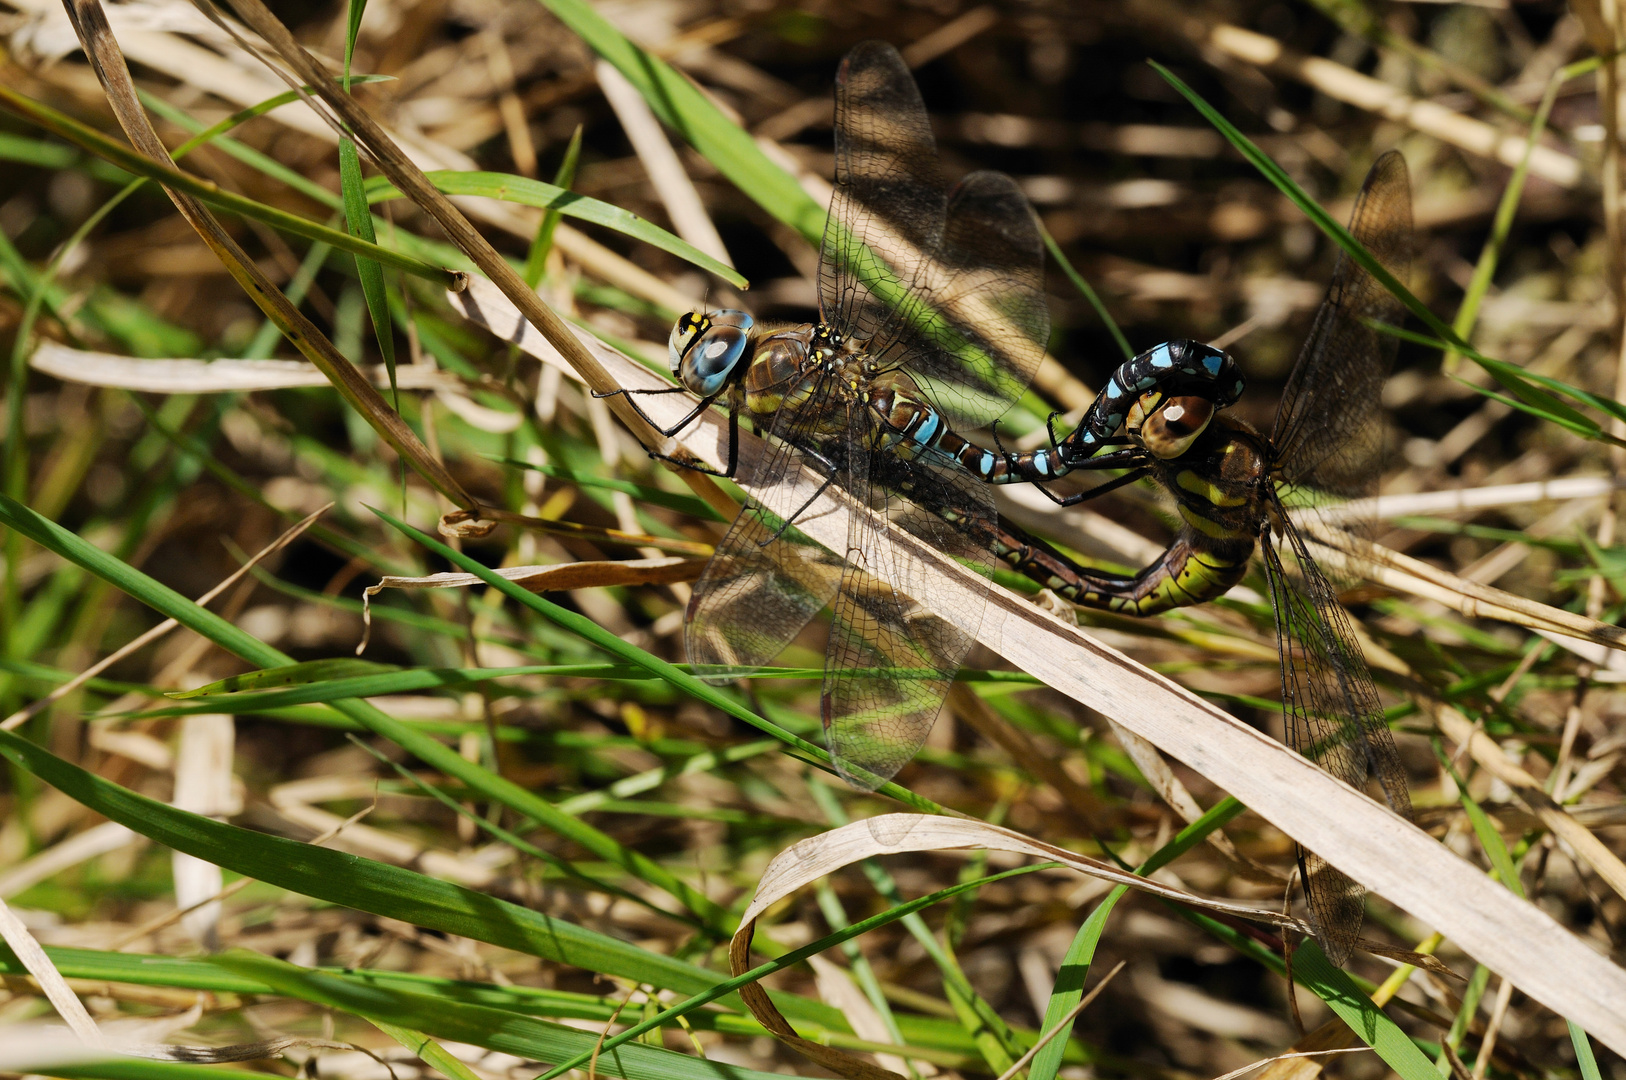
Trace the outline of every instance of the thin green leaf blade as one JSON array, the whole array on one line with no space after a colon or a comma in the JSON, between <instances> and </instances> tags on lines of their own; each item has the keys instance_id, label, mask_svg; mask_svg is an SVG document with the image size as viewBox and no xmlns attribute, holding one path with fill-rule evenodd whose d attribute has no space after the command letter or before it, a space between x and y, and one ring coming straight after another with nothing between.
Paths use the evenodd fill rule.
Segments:
<instances>
[{"instance_id":1,"label":"thin green leaf blade","mask_svg":"<svg viewBox=\"0 0 1626 1080\"><path fill-rule=\"evenodd\" d=\"M528 250L523 276L528 285L534 289L539 285L544 274L548 256L552 249L553 235L563 214L558 209L550 208L545 211L537 232ZM574 182L582 144L583 127L579 123L573 133L553 182L561 191L568 191Z\"/></svg>"},{"instance_id":2,"label":"thin green leaf blade","mask_svg":"<svg viewBox=\"0 0 1626 1080\"><path fill-rule=\"evenodd\" d=\"M431 183L444 194L456 196L480 196L547 210L555 210L564 215L608 228L667 252L720 277L740 288L748 287L748 281L735 270L661 228L631 212L543 181L507 173L472 171L436 170L426 174ZM374 177L367 182L368 200L373 204L401 197L400 192L383 177Z\"/></svg>"},{"instance_id":3,"label":"thin green leaf blade","mask_svg":"<svg viewBox=\"0 0 1626 1080\"><path fill-rule=\"evenodd\" d=\"M364 298L389 378L393 404L398 410L400 406L393 333L383 269L381 263L357 253L354 257ZM341 188L346 224L350 234L376 245L376 237L361 169L358 149L353 139L346 137L340 140L339 153Z\"/></svg>"}]
</instances>

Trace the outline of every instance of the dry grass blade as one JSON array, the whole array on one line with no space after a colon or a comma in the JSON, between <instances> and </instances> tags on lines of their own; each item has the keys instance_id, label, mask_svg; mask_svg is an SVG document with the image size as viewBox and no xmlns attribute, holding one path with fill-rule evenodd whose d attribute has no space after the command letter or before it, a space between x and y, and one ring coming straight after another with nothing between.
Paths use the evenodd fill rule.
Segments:
<instances>
[{"instance_id":1,"label":"dry grass blade","mask_svg":"<svg viewBox=\"0 0 1626 1080\"><path fill-rule=\"evenodd\" d=\"M1236 59L1296 79L1333 98L1399 122L1470 153L1515 166L1525 157L1527 142L1523 137L1505 134L1488 124L1431 101L1415 99L1386 83L1324 58L1305 56L1287 48L1274 38L1230 24L1210 21L1157 0L1137 0L1138 10L1175 26L1195 43L1210 46ZM1575 188L1583 182L1581 162L1553 148L1538 145L1530 148L1530 172L1563 187Z\"/></svg>"},{"instance_id":2,"label":"dry grass blade","mask_svg":"<svg viewBox=\"0 0 1626 1080\"><path fill-rule=\"evenodd\" d=\"M1542 501L1568 501L1599 497L1626 488L1626 478L1598 477L1567 477L1555 480L1389 495L1356 500L1317 511L1314 518L1324 523L1340 524L1373 518L1386 520L1404 516L1455 513L1507 507Z\"/></svg>"},{"instance_id":3,"label":"dry grass blade","mask_svg":"<svg viewBox=\"0 0 1626 1080\"><path fill-rule=\"evenodd\" d=\"M535 593L611 586L667 585L698 580L709 558L666 557L616 561L590 561L541 566L499 567L494 572ZM434 589L482 587L485 583L473 574L458 572L443 572L422 577L386 576L363 592L363 634L355 653L360 656L368 647L372 627L371 599L384 589Z\"/></svg>"},{"instance_id":4,"label":"dry grass blade","mask_svg":"<svg viewBox=\"0 0 1626 1080\"><path fill-rule=\"evenodd\" d=\"M212 361L189 359L138 359L90 350L75 349L52 341L41 341L30 358L30 368L66 382L163 394L195 394L243 392L325 386L330 382L319 369L302 361L221 359ZM400 388L466 393L467 385L456 376L430 365L404 364L396 368ZM369 365L356 368L375 387L389 386L388 373L383 365Z\"/></svg>"},{"instance_id":5,"label":"dry grass blade","mask_svg":"<svg viewBox=\"0 0 1626 1080\"><path fill-rule=\"evenodd\" d=\"M680 236L709 255L731 265L729 254L693 184L650 108L634 86L612 65L601 59L595 63L595 73L605 97L615 112Z\"/></svg>"},{"instance_id":6,"label":"dry grass blade","mask_svg":"<svg viewBox=\"0 0 1626 1080\"><path fill-rule=\"evenodd\" d=\"M703 559L712 555L713 545L702 542L648 535L644 533L586 525L574 522L555 520L490 508L481 508L482 519L512 524L539 532L609 544L648 547ZM443 516L443 527L459 525L465 516L456 512ZM610 565L630 565L627 563L615 563Z\"/></svg>"},{"instance_id":7,"label":"dry grass blade","mask_svg":"<svg viewBox=\"0 0 1626 1080\"><path fill-rule=\"evenodd\" d=\"M83 1046L93 1050L105 1050L108 1043L92 1018L29 930L4 902L0 899L0 938L22 962L24 966L39 984L44 994Z\"/></svg>"},{"instance_id":8,"label":"dry grass blade","mask_svg":"<svg viewBox=\"0 0 1626 1080\"><path fill-rule=\"evenodd\" d=\"M228 0L232 9L261 37L306 85L310 85L352 131L393 185L433 218L451 239L570 363L596 392L607 393L618 388L559 318L450 201L428 179L363 107L340 87L326 69L300 45L282 22L259 0ZM647 443L654 443L654 435L622 398L612 398L609 403L625 423Z\"/></svg>"},{"instance_id":9,"label":"dry grass blade","mask_svg":"<svg viewBox=\"0 0 1626 1080\"><path fill-rule=\"evenodd\" d=\"M585 588L661 584L695 580L706 564L705 558L649 558L623 561L586 561L543 566L503 567L495 572L529 590L537 593ZM431 589L479 586L484 582L473 574L445 572L422 577L386 576L365 591L369 597L387 588L413 589Z\"/></svg>"},{"instance_id":10,"label":"dry grass blade","mask_svg":"<svg viewBox=\"0 0 1626 1080\"><path fill-rule=\"evenodd\" d=\"M171 189L165 189L179 211L249 296L309 360L326 376L338 391L425 480L460 507L471 508L476 502L426 448L413 431L319 329L287 300L198 199ZM169 164L170 158L139 101L130 74L99 0L65 0L72 23L123 130L137 150L154 160Z\"/></svg>"},{"instance_id":11,"label":"dry grass blade","mask_svg":"<svg viewBox=\"0 0 1626 1080\"><path fill-rule=\"evenodd\" d=\"M1626 897L1626 865L1589 830L1552 799L1535 777L1507 758L1499 744L1474 726L1463 715L1447 705L1439 704L1433 710L1436 723L1447 737L1466 748L1480 766L1510 787L1553 835L1562 840L1618 894Z\"/></svg>"},{"instance_id":12,"label":"dry grass blade","mask_svg":"<svg viewBox=\"0 0 1626 1080\"><path fill-rule=\"evenodd\" d=\"M0 873L0 899L14 895L68 868L123 847L133 841L135 834L125 826L114 822L102 823L61 841Z\"/></svg>"},{"instance_id":13,"label":"dry grass blade","mask_svg":"<svg viewBox=\"0 0 1626 1080\"><path fill-rule=\"evenodd\" d=\"M1527 994L1580 1024L1610 1046L1626 1051L1626 1017L1607 1003L1626 999L1626 974L1553 920L1417 829L1280 744L1162 676L1001 589L992 591L978 639L1052 688L1109 716L1230 792L1260 815L1364 885L1438 929L1487 966L1510 976ZM954 611L988 596L986 581L899 532L892 539L899 558L917 564L908 571L933 582L932 601ZM467 292L449 297L467 317L550 364L565 363L495 289L475 281ZM820 481L808 474L795 501L812 500L797 528L833 550L845 550L848 506L831 492L814 499ZM708 413L682 433L681 448L716 467L724 460L728 436L724 419ZM651 373L583 334L604 365L629 387L651 385ZM645 399L655 422L670 424L690 408L677 394ZM762 444L742 435L741 462L747 476Z\"/></svg>"},{"instance_id":14,"label":"dry grass blade","mask_svg":"<svg viewBox=\"0 0 1626 1080\"><path fill-rule=\"evenodd\" d=\"M1316 543L1316 558L1324 565L1337 568L1383 585L1442 603L1468 617L1496 620L1532 630L1575 638L1611 649L1626 650L1626 629L1531 600L1441 570L1429 564L1376 544L1352 543L1349 538L1307 522L1301 527Z\"/></svg>"},{"instance_id":15,"label":"dry grass blade","mask_svg":"<svg viewBox=\"0 0 1626 1080\"><path fill-rule=\"evenodd\" d=\"M1351 1053L1370 1053L1370 1047L1338 1047L1319 1050L1302 1051L1285 1053L1261 1060L1223 1074L1214 1080L1234 1080L1257 1069L1281 1063Z\"/></svg>"},{"instance_id":16,"label":"dry grass blade","mask_svg":"<svg viewBox=\"0 0 1626 1080\"><path fill-rule=\"evenodd\" d=\"M750 968L750 945L758 918L771 906L821 877L870 857L908 852L980 849L1012 852L1055 861L1082 873L1192 906L1303 932L1307 929L1300 920L1272 911L1198 896L1160 883L986 822L927 815L890 814L855 822L800 841L776 856L766 867L729 947L731 972L738 977ZM758 1021L786 1043L826 1067L851 1080L874 1080L897 1075L847 1053L799 1037L758 982L741 987L740 995Z\"/></svg>"}]
</instances>

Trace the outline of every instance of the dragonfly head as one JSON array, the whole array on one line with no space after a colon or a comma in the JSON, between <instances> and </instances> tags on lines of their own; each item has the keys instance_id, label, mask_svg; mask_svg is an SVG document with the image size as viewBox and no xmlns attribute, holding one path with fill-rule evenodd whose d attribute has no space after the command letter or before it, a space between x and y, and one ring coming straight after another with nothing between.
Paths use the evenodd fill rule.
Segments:
<instances>
[{"instance_id":1,"label":"dragonfly head","mask_svg":"<svg viewBox=\"0 0 1626 1080\"><path fill-rule=\"evenodd\" d=\"M1165 460L1179 457L1186 452L1207 427L1216 412L1215 403L1206 397L1192 395L1167 397L1156 390L1143 395L1130 409L1125 426L1132 432L1138 432L1139 441L1152 455Z\"/></svg>"},{"instance_id":2,"label":"dragonfly head","mask_svg":"<svg viewBox=\"0 0 1626 1080\"><path fill-rule=\"evenodd\" d=\"M669 359L673 374L686 389L700 397L709 397L719 391L745 355L754 321L751 315L743 311L724 309L707 313L690 311L676 321L669 337Z\"/></svg>"}]
</instances>

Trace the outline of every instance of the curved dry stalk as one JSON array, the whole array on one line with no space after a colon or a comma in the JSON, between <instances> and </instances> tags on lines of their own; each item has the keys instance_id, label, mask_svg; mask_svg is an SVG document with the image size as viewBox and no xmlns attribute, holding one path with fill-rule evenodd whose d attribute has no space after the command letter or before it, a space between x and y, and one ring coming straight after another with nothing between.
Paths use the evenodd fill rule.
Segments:
<instances>
[{"instance_id":1,"label":"curved dry stalk","mask_svg":"<svg viewBox=\"0 0 1626 1080\"><path fill-rule=\"evenodd\" d=\"M798 842L777 855L765 869L729 947L731 973L738 977L750 968L750 945L758 918L771 906L821 877L873 856L921 851L972 850L1008 851L1058 862L1082 873L1180 903L1304 933L1309 929L1301 920L1267 909L1202 897L1026 836L1010 829L977 820L914 814L889 814L850 823ZM788 1045L849 1080L884 1080L898 1076L855 1055L799 1037L758 981L742 986L739 994L758 1021Z\"/></svg>"},{"instance_id":2,"label":"curved dry stalk","mask_svg":"<svg viewBox=\"0 0 1626 1080\"><path fill-rule=\"evenodd\" d=\"M1504 622L1536 632L1576 638L1610 649L1626 651L1626 629L1509 593L1453 574L1384 546L1354 539L1306 518L1300 521L1300 530L1315 544L1317 561L1323 566L1441 603L1469 618L1481 618Z\"/></svg>"},{"instance_id":3,"label":"curved dry stalk","mask_svg":"<svg viewBox=\"0 0 1626 1080\"><path fill-rule=\"evenodd\" d=\"M1626 1000L1626 973L1541 911L1382 806L1319 769L1315 764L1175 683L944 557L907 533L894 529L891 543L913 579L932 581L928 605L946 611L986 602L978 640L1054 689L1105 714L1203 775L1309 849L1322 855L1351 877L1440 931L1481 962L1513 979L1520 989L1619 1051L1626 1052L1626 1016L1611 1003ZM493 286L475 280L468 291L448 296L456 310L547 363L569 367ZM849 504L833 489L813 500L796 527L832 550L845 550ZM726 457L727 420L714 411L704 414L670 446L719 467ZM607 371L630 387L657 386L654 374L582 332L580 336ZM691 407L682 394L647 398L645 408L657 424L672 424ZM764 444L741 433L741 475L748 476ZM811 498L820 487L819 478L804 474L802 497Z\"/></svg>"}]
</instances>

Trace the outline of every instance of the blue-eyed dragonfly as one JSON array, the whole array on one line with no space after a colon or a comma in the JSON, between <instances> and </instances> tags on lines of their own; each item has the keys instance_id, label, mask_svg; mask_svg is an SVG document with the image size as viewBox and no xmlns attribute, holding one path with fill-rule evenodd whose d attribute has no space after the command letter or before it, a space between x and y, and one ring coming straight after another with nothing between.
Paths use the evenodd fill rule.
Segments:
<instances>
[{"instance_id":1,"label":"blue-eyed dragonfly","mask_svg":"<svg viewBox=\"0 0 1626 1080\"><path fill-rule=\"evenodd\" d=\"M738 419L742 413L771 438L748 483L752 492L693 591L686 618L686 652L697 673L714 681L733 678L771 662L826 605L833 609L820 709L835 767L854 786L874 790L911 759L925 740L980 625L982 603L918 603L928 585L906 573L887 531L894 524L986 576L993 567L997 517L988 488L959 467L959 458L981 455L948 429L976 429L992 423L1025 392L1044 354L1050 324L1043 289L1043 247L1034 213L1014 181L1000 172L975 172L946 188L922 98L898 52L885 43L867 41L846 55L836 79L835 188L821 247L818 323L776 328L760 326L744 311L692 313L679 318L669 341L677 387L701 399L691 414L664 434L674 434L713 403L727 406L731 432L725 476L736 472ZM813 501L797 492L803 467L845 490L854 502L845 552L835 553L803 537L793 526ZM950 512L917 505L904 492L931 492Z\"/></svg>"},{"instance_id":2,"label":"blue-eyed dragonfly","mask_svg":"<svg viewBox=\"0 0 1626 1080\"><path fill-rule=\"evenodd\" d=\"M1216 598L1241 580L1257 546L1262 552L1278 636L1285 736L1289 745L1361 791L1375 778L1392 810L1409 817L1410 801L1403 769L1351 621L1292 519L1332 500L1370 496L1377 487L1381 446L1380 391L1396 353L1397 339L1372 325L1401 323L1403 305L1346 253L1340 253L1331 284L1289 378L1269 437L1214 409L1223 396L1190 383L1157 386L1139 395L1123 415L1129 446L1094 459L1090 464L1111 458L1130 468L1121 478L1085 493L1085 497L1143 476L1152 478L1174 499L1182 524L1163 556L1133 576L1083 569L1042 543L1007 526L997 532L999 558L1058 594L1084 606L1143 616ZM1357 199L1349 231L1397 279L1404 280L1410 263L1412 223L1409 177L1403 156L1391 151L1373 165ZM1298 850L1311 917L1328 958L1342 965L1355 944L1362 919L1364 889L1314 853ZM1122 382L1137 384L1143 365L1130 361Z\"/></svg>"}]
</instances>

